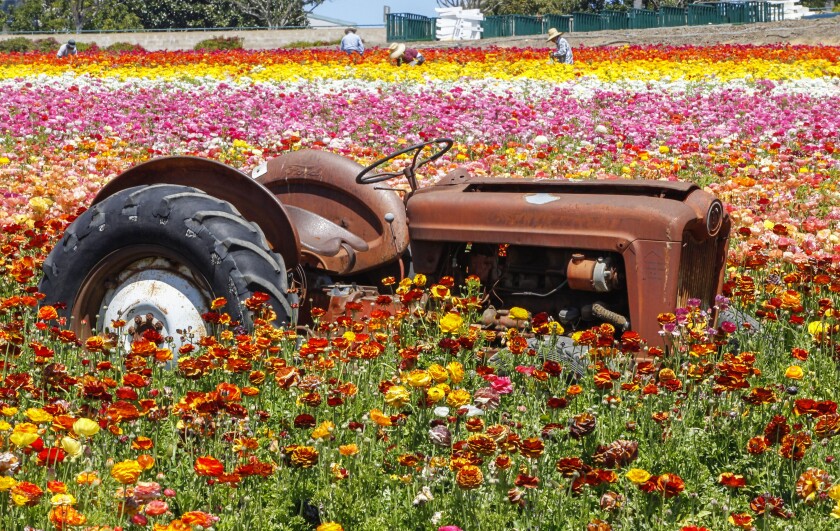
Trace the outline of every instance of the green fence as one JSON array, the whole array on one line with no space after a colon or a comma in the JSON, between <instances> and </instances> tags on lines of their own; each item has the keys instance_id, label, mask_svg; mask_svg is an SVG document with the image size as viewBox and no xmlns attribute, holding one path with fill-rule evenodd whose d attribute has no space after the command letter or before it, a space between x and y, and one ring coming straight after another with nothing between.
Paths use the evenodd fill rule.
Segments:
<instances>
[{"instance_id":1,"label":"green fence","mask_svg":"<svg viewBox=\"0 0 840 531\"><path fill-rule=\"evenodd\" d=\"M504 15L500 16L486 16L482 24L482 38L509 37L513 36L536 35L543 33L543 25L541 17L517 15Z\"/></svg>"},{"instance_id":2,"label":"green fence","mask_svg":"<svg viewBox=\"0 0 840 531\"><path fill-rule=\"evenodd\" d=\"M661 27L692 26L715 24L743 24L784 20L783 4L752 0L743 2L707 2L691 4L685 8L663 7L656 11L640 9L631 9L627 11L604 10L599 13L576 12L569 15L557 15L529 16L519 15L487 16L482 23L482 38L507 37L546 34L551 27L563 32L586 32L606 30L640 29ZM407 13L387 14L386 37L388 42L403 41L430 41L436 38L436 19Z\"/></svg>"},{"instance_id":3,"label":"green fence","mask_svg":"<svg viewBox=\"0 0 840 531\"><path fill-rule=\"evenodd\" d=\"M595 13L580 13L576 12L572 14L573 20L573 31L577 32L601 31L601 22L600 15Z\"/></svg>"},{"instance_id":4,"label":"green fence","mask_svg":"<svg viewBox=\"0 0 840 531\"><path fill-rule=\"evenodd\" d=\"M437 19L408 13L387 14L386 25L386 42L411 41L434 41L436 38L436 20Z\"/></svg>"},{"instance_id":5,"label":"green fence","mask_svg":"<svg viewBox=\"0 0 840 531\"><path fill-rule=\"evenodd\" d=\"M658 14L659 22L659 27L670 27L683 26L687 25L686 16L686 9L673 7L661 7Z\"/></svg>"},{"instance_id":6,"label":"green fence","mask_svg":"<svg viewBox=\"0 0 840 531\"><path fill-rule=\"evenodd\" d=\"M628 28L633 29L643 29L659 27L659 19L657 13L651 10L637 9L630 9L627 14L628 24Z\"/></svg>"},{"instance_id":7,"label":"green fence","mask_svg":"<svg viewBox=\"0 0 840 531\"><path fill-rule=\"evenodd\" d=\"M688 25L692 26L714 24L720 24L724 22L715 6L699 4L691 4L686 7Z\"/></svg>"},{"instance_id":8,"label":"green fence","mask_svg":"<svg viewBox=\"0 0 840 531\"><path fill-rule=\"evenodd\" d=\"M561 32L572 32L572 23L573 17L570 15L542 15L542 33L548 33L549 28L554 28Z\"/></svg>"}]
</instances>

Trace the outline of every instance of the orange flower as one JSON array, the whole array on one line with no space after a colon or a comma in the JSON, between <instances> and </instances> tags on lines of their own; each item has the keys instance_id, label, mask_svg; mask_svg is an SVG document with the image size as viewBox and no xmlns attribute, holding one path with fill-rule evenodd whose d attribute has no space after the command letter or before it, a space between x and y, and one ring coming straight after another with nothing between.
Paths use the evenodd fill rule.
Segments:
<instances>
[{"instance_id":1,"label":"orange flower","mask_svg":"<svg viewBox=\"0 0 840 531\"><path fill-rule=\"evenodd\" d=\"M194 470L196 474L200 476L217 477L224 473L225 469L223 463L211 456L205 456L197 458L194 464Z\"/></svg>"},{"instance_id":2,"label":"orange flower","mask_svg":"<svg viewBox=\"0 0 840 531\"><path fill-rule=\"evenodd\" d=\"M63 530L69 527L76 527L84 525L87 521L87 517L71 506L65 505L51 508L49 515L50 522L59 530Z\"/></svg>"},{"instance_id":3,"label":"orange flower","mask_svg":"<svg viewBox=\"0 0 840 531\"><path fill-rule=\"evenodd\" d=\"M523 456L534 459L538 458L543 454L545 446L544 442L540 439L536 437L532 437L521 441L519 445L519 449Z\"/></svg>"},{"instance_id":4,"label":"orange flower","mask_svg":"<svg viewBox=\"0 0 840 531\"><path fill-rule=\"evenodd\" d=\"M34 484L29 482L22 481L14 485L10 491L11 498L14 504L20 507L25 506L32 506L37 505L44 492L41 488Z\"/></svg>"},{"instance_id":5,"label":"orange flower","mask_svg":"<svg viewBox=\"0 0 840 531\"><path fill-rule=\"evenodd\" d=\"M38 319L46 321L53 320L58 318L58 314L56 309L52 306L44 306L39 309L38 314Z\"/></svg>"},{"instance_id":6,"label":"orange flower","mask_svg":"<svg viewBox=\"0 0 840 531\"><path fill-rule=\"evenodd\" d=\"M219 520L219 518L210 514L200 511L190 511L182 515L181 519L183 522L192 526L199 526L203 528L207 528L213 526L213 524Z\"/></svg>"},{"instance_id":7,"label":"orange flower","mask_svg":"<svg viewBox=\"0 0 840 531\"><path fill-rule=\"evenodd\" d=\"M135 450L149 450L154 446L154 442L151 438L142 436L137 436L131 444L131 448Z\"/></svg>"},{"instance_id":8,"label":"orange flower","mask_svg":"<svg viewBox=\"0 0 840 531\"><path fill-rule=\"evenodd\" d=\"M392 422L390 417L383 414L381 410L377 409L373 409L370 413L370 418L378 425L384 427L391 426Z\"/></svg>"},{"instance_id":9,"label":"orange flower","mask_svg":"<svg viewBox=\"0 0 840 531\"><path fill-rule=\"evenodd\" d=\"M765 436L757 436L750 439L747 444L747 452L753 455L758 455L764 453L768 448L768 442Z\"/></svg>"},{"instance_id":10,"label":"orange flower","mask_svg":"<svg viewBox=\"0 0 840 531\"><path fill-rule=\"evenodd\" d=\"M357 444L349 444L347 445L340 445L339 450L340 454L344 456L351 456L356 455L359 451Z\"/></svg>"},{"instance_id":11,"label":"orange flower","mask_svg":"<svg viewBox=\"0 0 840 531\"><path fill-rule=\"evenodd\" d=\"M468 490L474 489L480 486L483 482L484 477L482 472L479 467L467 464L461 467L456 474L456 482L461 489Z\"/></svg>"},{"instance_id":12,"label":"orange flower","mask_svg":"<svg viewBox=\"0 0 840 531\"><path fill-rule=\"evenodd\" d=\"M131 484L136 482L143 470L139 463L135 460L126 460L116 464L111 468L110 475L121 484Z\"/></svg>"},{"instance_id":13,"label":"orange flower","mask_svg":"<svg viewBox=\"0 0 840 531\"><path fill-rule=\"evenodd\" d=\"M291 450L291 463L295 466L301 468L311 468L318 462L319 454L315 448L307 446L294 446Z\"/></svg>"}]
</instances>

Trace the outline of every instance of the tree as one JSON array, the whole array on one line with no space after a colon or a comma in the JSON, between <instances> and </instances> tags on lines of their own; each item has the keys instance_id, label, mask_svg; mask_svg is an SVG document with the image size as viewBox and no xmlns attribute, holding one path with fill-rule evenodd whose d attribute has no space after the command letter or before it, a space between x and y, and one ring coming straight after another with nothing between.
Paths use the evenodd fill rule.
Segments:
<instances>
[{"instance_id":1,"label":"tree","mask_svg":"<svg viewBox=\"0 0 840 531\"><path fill-rule=\"evenodd\" d=\"M77 32L86 29L114 30L119 29L133 29L141 27L139 18L131 12L125 4L118 0L65 0L71 24Z\"/></svg>"},{"instance_id":2,"label":"tree","mask_svg":"<svg viewBox=\"0 0 840 531\"><path fill-rule=\"evenodd\" d=\"M255 26L259 25L259 21L252 16L243 13L229 0L125 0L131 12L138 17L143 27L147 29L232 27Z\"/></svg>"},{"instance_id":3,"label":"tree","mask_svg":"<svg viewBox=\"0 0 840 531\"><path fill-rule=\"evenodd\" d=\"M307 26L307 20L306 15L323 3L326 0L232 0L233 4L246 14L252 16L270 28L274 28L290 26Z\"/></svg>"},{"instance_id":4,"label":"tree","mask_svg":"<svg viewBox=\"0 0 840 531\"><path fill-rule=\"evenodd\" d=\"M8 25L11 30L24 32L29 31L60 31L69 29L69 21L66 16L66 10L61 2L53 0L24 0L12 8L9 15L10 21Z\"/></svg>"}]
</instances>

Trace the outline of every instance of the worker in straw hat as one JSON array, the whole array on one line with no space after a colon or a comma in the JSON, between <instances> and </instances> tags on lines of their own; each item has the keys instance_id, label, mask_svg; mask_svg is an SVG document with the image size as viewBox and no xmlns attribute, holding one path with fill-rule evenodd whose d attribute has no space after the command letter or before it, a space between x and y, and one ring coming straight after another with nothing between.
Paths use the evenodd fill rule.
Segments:
<instances>
[{"instance_id":1,"label":"worker in straw hat","mask_svg":"<svg viewBox=\"0 0 840 531\"><path fill-rule=\"evenodd\" d=\"M340 50L358 59L362 56L365 50L362 39L356 34L356 27L349 27L345 29L345 34L340 43Z\"/></svg>"},{"instance_id":2,"label":"worker in straw hat","mask_svg":"<svg viewBox=\"0 0 840 531\"><path fill-rule=\"evenodd\" d=\"M421 53L416 49L408 48L402 43L394 43L389 46L390 55L390 59L396 61L397 66L401 66L403 64L408 64L414 66L422 65L425 61L425 59Z\"/></svg>"},{"instance_id":3,"label":"worker in straw hat","mask_svg":"<svg viewBox=\"0 0 840 531\"><path fill-rule=\"evenodd\" d=\"M573 55L571 47L567 41L562 37L564 33L559 31L555 28L549 28L547 41L555 43L557 49L549 54L552 61L559 63L573 64Z\"/></svg>"}]
</instances>

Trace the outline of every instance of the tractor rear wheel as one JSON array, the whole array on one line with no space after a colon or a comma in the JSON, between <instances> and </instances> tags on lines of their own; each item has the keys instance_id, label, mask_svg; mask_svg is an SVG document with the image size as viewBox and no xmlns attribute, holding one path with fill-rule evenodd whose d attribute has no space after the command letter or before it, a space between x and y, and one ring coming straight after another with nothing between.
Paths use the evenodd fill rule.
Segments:
<instances>
[{"instance_id":1,"label":"tractor rear wheel","mask_svg":"<svg viewBox=\"0 0 840 531\"><path fill-rule=\"evenodd\" d=\"M161 184L127 188L94 205L75 220L45 261L40 291L46 295L45 304L64 303L62 315L68 318L70 328L83 336L109 328L114 320L124 320L135 338L150 327L179 344L207 333L203 315L211 310L211 301L222 296L228 302L216 311L228 313L233 320L249 325L253 319L242 303L256 292L265 293L276 315L275 325L288 324L292 312L287 300L288 278L282 257L272 251L258 226L248 221L230 204L191 187Z\"/></svg>"}]
</instances>

